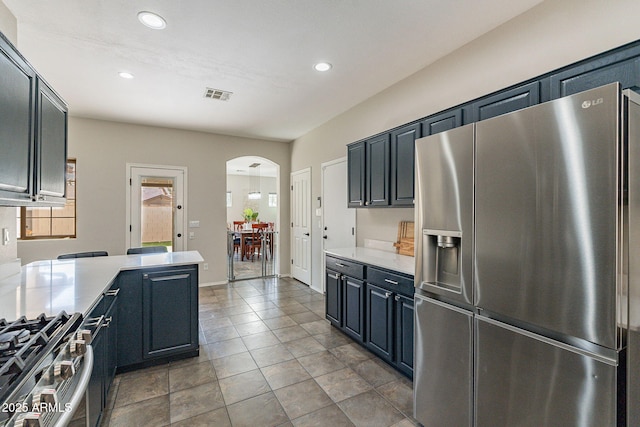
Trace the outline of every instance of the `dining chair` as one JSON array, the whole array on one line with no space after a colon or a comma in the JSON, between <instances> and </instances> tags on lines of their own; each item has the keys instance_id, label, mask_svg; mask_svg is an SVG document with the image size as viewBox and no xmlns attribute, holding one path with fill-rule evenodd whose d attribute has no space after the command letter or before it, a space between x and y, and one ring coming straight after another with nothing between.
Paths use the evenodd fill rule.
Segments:
<instances>
[{"instance_id":1,"label":"dining chair","mask_svg":"<svg viewBox=\"0 0 640 427\"><path fill-rule=\"evenodd\" d=\"M252 228L251 236L245 240L245 257L253 261L256 254L260 257L261 253L261 248L264 231L267 227L267 223L253 223Z\"/></svg>"},{"instance_id":2,"label":"dining chair","mask_svg":"<svg viewBox=\"0 0 640 427\"><path fill-rule=\"evenodd\" d=\"M242 244L241 239L242 237L241 232L243 227L245 223L245 221L233 221L233 229L234 233L233 240L233 247L234 257L236 253L241 252Z\"/></svg>"},{"instance_id":3,"label":"dining chair","mask_svg":"<svg viewBox=\"0 0 640 427\"><path fill-rule=\"evenodd\" d=\"M132 254L139 254L160 253L164 253L168 252L167 247L165 246L148 246L144 247L139 247L129 248L127 251L127 255Z\"/></svg>"},{"instance_id":4,"label":"dining chair","mask_svg":"<svg viewBox=\"0 0 640 427\"><path fill-rule=\"evenodd\" d=\"M58 260L69 259L81 258L94 257L108 256L108 252L106 251L87 251L89 252L70 253L66 254L62 254L57 257Z\"/></svg>"}]
</instances>

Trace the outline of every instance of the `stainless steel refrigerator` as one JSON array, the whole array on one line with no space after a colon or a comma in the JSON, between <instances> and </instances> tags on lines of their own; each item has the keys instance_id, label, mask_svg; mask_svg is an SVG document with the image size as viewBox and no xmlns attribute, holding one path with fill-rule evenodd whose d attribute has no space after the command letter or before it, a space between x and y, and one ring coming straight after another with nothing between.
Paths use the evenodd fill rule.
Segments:
<instances>
[{"instance_id":1,"label":"stainless steel refrigerator","mask_svg":"<svg viewBox=\"0 0 640 427\"><path fill-rule=\"evenodd\" d=\"M637 381L640 347L637 342L639 289L640 247L640 180L636 163L640 160L639 107L636 93L622 93L618 84L612 84L418 140L416 144L416 300L414 383L414 417L425 426L596 426L639 425Z\"/></svg>"}]
</instances>

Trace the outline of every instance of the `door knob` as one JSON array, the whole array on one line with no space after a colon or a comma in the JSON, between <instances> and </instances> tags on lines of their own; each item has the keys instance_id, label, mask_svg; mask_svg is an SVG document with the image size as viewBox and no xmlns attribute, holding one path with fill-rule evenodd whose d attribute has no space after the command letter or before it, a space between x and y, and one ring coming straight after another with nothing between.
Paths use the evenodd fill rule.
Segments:
<instances>
[{"instance_id":1,"label":"door knob","mask_svg":"<svg viewBox=\"0 0 640 427\"><path fill-rule=\"evenodd\" d=\"M310 236L310 233L304 233L305 236Z\"/></svg>"},{"instance_id":2,"label":"door knob","mask_svg":"<svg viewBox=\"0 0 640 427\"><path fill-rule=\"evenodd\" d=\"M182 237L182 235L183 234L179 233L178 232L177 237Z\"/></svg>"},{"instance_id":3,"label":"door knob","mask_svg":"<svg viewBox=\"0 0 640 427\"><path fill-rule=\"evenodd\" d=\"M323 235L323 239L327 239L327 235Z\"/></svg>"}]
</instances>

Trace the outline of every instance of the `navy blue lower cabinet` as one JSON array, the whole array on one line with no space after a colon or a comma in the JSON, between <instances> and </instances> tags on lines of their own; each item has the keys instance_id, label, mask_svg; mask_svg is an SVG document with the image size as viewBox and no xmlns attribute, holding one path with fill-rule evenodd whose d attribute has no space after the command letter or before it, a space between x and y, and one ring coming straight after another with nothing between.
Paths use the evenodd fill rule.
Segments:
<instances>
[{"instance_id":1,"label":"navy blue lower cabinet","mask_svg":"<svg viewBox=\"0 0 640 427\"><path fill-rule=\"evenodd\" d=\"M325 309L326 317L335 327L342 328L342 283L341 274L328 268L325 272L326 295L325 298Z\"/></svg>"},{"instance_id":2,"label":"navy blue lower cabinet","mask_svg":"<svg viewBox=\"0 0 640 427\"><path fill-rule=\"evenodd\" d=\"M197 270L193 268L185 268L145 273L142 277L143 347L143 358L156 358L198 349L198 299Z\"/></svg>"},{"instance_id":3,"label":"navy blue lower cabinet","mask_svg":"<svg viewBox=\"0 0 640 427\"><path fill-rule=\"evenodd\" d=\"M343 288L344 290L343 295L344 305L343 316L344 320L343 331L361 343L364 338L364 292L365 286L363 281L352 278L348 276L343 276Z\"/></svg>"},{"instance_id":4,"label":"navy blue lower cabinet","mask_svg":"<svg viewBox=\"0 0 640 427\"><path fill-rule=\"evenodd\" d=\"M395 303L395 366L409 377L413 377L413 362L414 340L413 334L414 330L414 300L405 296L399 295L395 295L394 299Z\"/></svg>"},{"instance_id":5,"label":"navy blue lower cabinet","mask_svg":"<svg viewBox=\"0 0 640 427\"><path fill-rule=\"evenodd\" d=\"M196 356L199 348L198 333L198 271L195 265L134 270L121 272L117 279L120 290L117 316L117 368L120 372L151 365L175 358Z\"/></svg>"},{"instance_id":6,"label":"navy blue lower cabinet","mask_svg":"<svg viewBox=\"0 0 640 427\"><path fill-rule=\"evenodd\" d=\"M393 310L394 302L393 293L383 288L367 283L366 288L366 346L373 352L387 361L392 362L394 354L393 349L394 325Z\"/></svg>"}]
</instances>

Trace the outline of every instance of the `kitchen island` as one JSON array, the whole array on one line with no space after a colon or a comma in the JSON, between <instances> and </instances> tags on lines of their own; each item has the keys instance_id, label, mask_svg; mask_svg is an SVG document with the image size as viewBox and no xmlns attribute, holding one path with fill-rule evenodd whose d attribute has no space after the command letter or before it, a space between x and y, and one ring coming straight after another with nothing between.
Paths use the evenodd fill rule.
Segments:
<instances>
[{"instance_id":1,"label":"kitchen island","mask_svg":"<svg viewBox=\"0 0 640 427\"><path fill-rule=\"evenodd\" d=\"M48 316L53 316L63 310L69 313L79 312L87 316L104 292L108 290L118 275L124 271L163 267L171 267L200 264L204 260L197 251L180 252L137 255L125 255L57 260L37 261L23 266L20 273L0 280L0 318L11 320L24 316L31 319L42 313Z\"/></svg>"},{"instance_id":2,"label":"kitchen island","mask_svg":"<svg viewBox=\"0 0 640 427\"><path fill-rule=\"evenodd\" d=\"M64 311L69 314L80 313L84 318L81 326L83 342L90 336L92 369L87 383L85 413L77 411L79 417L86 417L86 425L99 426L116 370L125 371L167 362L172 360L197 356L199 352L198 327L198 264L204 261L197 251L184 252L144 254L42 261L34 262L16 269L16 273L0 280L0 317L12 321L20 318L33 319L42 315L55 316Z\"/></svg>"}]
</instances>

